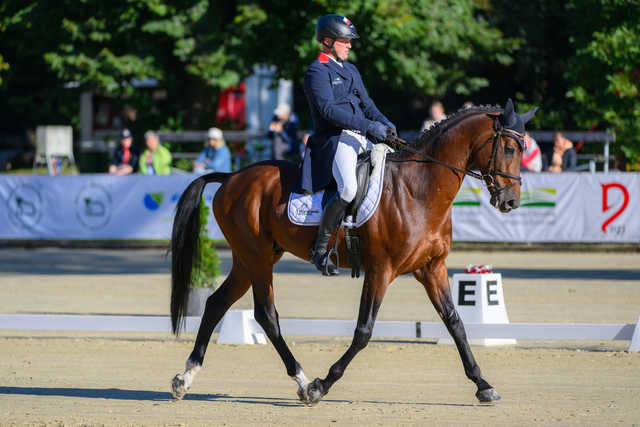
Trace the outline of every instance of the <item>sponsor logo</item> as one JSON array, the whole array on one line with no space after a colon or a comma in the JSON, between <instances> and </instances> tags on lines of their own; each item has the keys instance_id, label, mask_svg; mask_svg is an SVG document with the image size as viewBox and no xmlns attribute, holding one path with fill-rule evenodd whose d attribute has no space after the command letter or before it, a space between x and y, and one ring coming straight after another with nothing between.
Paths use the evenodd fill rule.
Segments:
<instances>
[{"instance_id":1,"label":"sponsor logo","mask_svg":"<svg viewBox=\"0 0 640 427\"><path fill-rule=\"evenodd\" d=\"M33 186L28 184L24 184L16 187L11 193L7 201L8 213L9 218L12 223L19 228L30 229L38 224L42 217L42 198L39 190Z\"/></svg>"},{"instance_id":2,"label":"sponsor logo","mask_svg":"<svg viewBox=\"0 0 640 427\"><path fill-rule=\"evenodd\" d=\"M611 182L613 183L601 184L602 190L602 212L604 213L614 208L616 204L609 204L609 192L612 190L617 190L622 196L622 201L618 204L619 208L611 213L609 217L605 219L601 226L602 233L607 233L607 228L609 228L617 234L621 234L624 233L624 226L609 227L625 210L627 208L629 201L629 193L627 189L623 184L616 182Z\"/></svg>"},{"instance_id":3,"label":"sponsor logo","mask_svg":"<svg viewBox=\"0 0 640 427\"><path fill-rule=\"evenodd\" d=\"M164 193L160 192L155 193L146 193L143 199L144 206L149 210L154 211L158 209L161 205L164 197Z\"/></svg>"},{"instance_id":4,"label":"sponsor logo","mask_svg":"<svg viewBox=\"0 0 640 427\"><path fill-rule=\"evenodd\" d=\"M298 207L295 209L296 214L302 216L306 216L321 213L321 210L317 209L313 209L309 206L307 205L303 205Z\"/></svg>"},{"instance_id":5,"label":"sponsor logo","mask_svg":"<svg viewBox=\"0 0 640 427\"><path fill-rule=\"evenodd\" d=\"M480 201L481 192L481 188L467 187L462 187L459 191L454 200L453 206L480 206L481 202Z\"/></svg>"},{"instance_id":6,"label":"sponsor logo","mask_svg":"<svg viewBox=\"0 0 640 427\"><path fill-rule=\"evenodd\" d=\"M112 211L112 199L110 194L104 186L96 183L87 183L78 193L75 200L76 216L80 223L85 227L92 230L100 229L107 225L111 217Z\"/></svg>"},{"instance_id":7,"label":"sponsor logo","mask_svg":"<svg viewBox=\"0 0 640 427\"><path fill-rule=\"evenodd\" d=\"M520 198L520 207L555 207L556 203L555 202L557 191L555 188L535 187L530 191L522 191Z\"/></svg>"}]
</instances>

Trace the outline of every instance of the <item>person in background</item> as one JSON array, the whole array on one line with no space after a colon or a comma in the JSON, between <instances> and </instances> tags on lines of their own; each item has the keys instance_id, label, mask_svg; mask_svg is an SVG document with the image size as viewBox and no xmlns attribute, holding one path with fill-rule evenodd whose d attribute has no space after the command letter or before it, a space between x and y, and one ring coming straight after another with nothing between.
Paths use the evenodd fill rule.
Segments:
<instances>
[{"instance_id":1,"label":"person in background","mask_svg":"<svg viewBox=\"0 0 640 427\"><path fill-rule=\"evenodd\" d=\"M139 161L139 165L140 173L147 175L167 175L171 173L171 154L168 149L160 145L158 136L154 131L148 130L144 135L147 148L142 154Z\"/></svg>"},{"instance_id":2,"label":"person in background","mask_svg":"<svg viewBox=\"0 0 640 427\"><path fill-rule=\"evenodd\" d=\"M424 121L422 127L422 131L427 130L437 123L445 119L446 119L445 111L443 105L440 101L435 101L431 104L430 111L430 117Z\"/></svg>"},{"instance_id":3,"label":"person in background","mask_svg":"<svg viewBox=\"0 0 640 427\"><path fill-rule=\"evenodd\" d=\"M115 175L125 175L137 172L140 155L139 151L136 147L132 145L132 135L129 129L126 128L121 131L120 139L121 145L115 152L109 169L109 173Z\"/></svg>"},{"instance_id":4,"label":"person in background","mask_svg":"<svg viewBox=\"0 0 640 427\"><path fill-rule=\"evenodd\" d=\"M231 155L223 137L223 132L219 129L214 127L209 129L207 135L207 140L205 148L201 151L198 157L194 162L193 166L196 173L223 172L231 172Z\"/></svg>"},{"instance_id":5,"label":"person in background","mask_svg":"<svg viewBox=\"0 0 640 427\"><path fill-rule=\"evenodd\" d=\"M560 132L556 132L554 136L554 149L549 164L548 171L553 172L558 172L569 171L575 168L577 163L577 154L573 147L573 143Z\"/></svg>"},{"instance_id":6,"label":"person in background","mask_svg":"<svg viewBox=\"0 0 640 427\"><path fill-rule=\"evenodd\" d=\"M525 150L522 155L521 164L521 170L525 171L536 172L540 172L542 169L542 158L541 151L535 139L530 136L528 132L525 132L525 138L524 138L526 146Z\"/></svg>"},{"instance_id":7,"label":"person in background","mask_svg":"<svg viewBox=\"0 0 640 427\"><path fill-rule=\"evenodd\" d=\"M466 101L466 103L465 101L462 107L463 109L467 109L473 107L474 104L470 101Z\"/></svg>"},{"instance_id":8,"label":"person in background","mask_svg":"<svg viewBox=\"0 0 640 427\"><path fill-rule=\"evenodd\" d=\"M286 158L293 158L298 159L300 155L300 143L297 136L299 124L298 120L295 114L291 112L291 107L285 103L280 103L274 111L274 115L270 123L268 136L272 141L272 159L279 160Z\"/></svg>"}]
</instances>

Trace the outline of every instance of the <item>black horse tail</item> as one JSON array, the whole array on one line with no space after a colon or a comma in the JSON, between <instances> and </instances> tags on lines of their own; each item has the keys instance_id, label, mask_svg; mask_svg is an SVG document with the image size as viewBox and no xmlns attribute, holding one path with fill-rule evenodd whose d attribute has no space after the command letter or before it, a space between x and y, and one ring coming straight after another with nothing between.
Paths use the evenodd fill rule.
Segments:
<instances>
[{"instance_id":1,"label":"black horse tail","mask_svg":"<svg viewBox=\"0 0 640 427\"><path fill-rule=\"evenodd\" d=\"M171 314L172 330L174 334L178 335L183 325L187 306L193 270L199 268L200 259L199 252L200 214L200 207L203 190L207 183L215 182L224 183L231 174L225 173L212 173L199 177L190 183L181 196L177 205L173 226L171 242L172 263L171 272L172 289L171 300Z\"/></svg>"}]
</instances>

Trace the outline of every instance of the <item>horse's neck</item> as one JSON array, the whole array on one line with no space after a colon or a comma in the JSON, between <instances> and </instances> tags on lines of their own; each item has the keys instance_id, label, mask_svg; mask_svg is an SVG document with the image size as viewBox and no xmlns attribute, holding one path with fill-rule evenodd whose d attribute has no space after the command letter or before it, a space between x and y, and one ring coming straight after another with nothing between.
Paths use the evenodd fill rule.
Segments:
<instances>
[{"instance_id":1,"label":"horse's neck","mask_svg":"<svg viewBox=\"0 0 640 427\"><path fill-rule=\"evenodd\" d=\"M471 146L473 138L467 135L474 135L474 132L470 129L472 125L471 120L467 119L443 134L439 140L424 148L423 153L430 155L442 162L462 170L466 170L469 165L469 161L471 153ZM452 204L455 197L458 192L464 178L464 174L454 171L446 166L433 163L422 169L425 175L425 180L435 187L435 191L439 199L443 199Z\"/></svg>"}]
</instances>

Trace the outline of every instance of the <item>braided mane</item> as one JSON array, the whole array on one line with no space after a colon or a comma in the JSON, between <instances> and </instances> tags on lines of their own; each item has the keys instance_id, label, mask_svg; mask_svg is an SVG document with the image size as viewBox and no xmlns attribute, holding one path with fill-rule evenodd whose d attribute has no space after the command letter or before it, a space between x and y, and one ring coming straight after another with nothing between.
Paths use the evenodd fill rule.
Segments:
<instances>
[{"instance_id":1,"label":"braided mane","mask_svg":"<svg viewBox=\"0 0 640 427\"><path fill-rule=\"evenodd\" d=\"M417 148L432 144L438 141L441 135L464 119L472 115L502 110L502 107L489 105L479 105L460 109L450 115L445 119L437 123L430 128L423 131L412 144Z\"/></svg>"}]
</instances>

